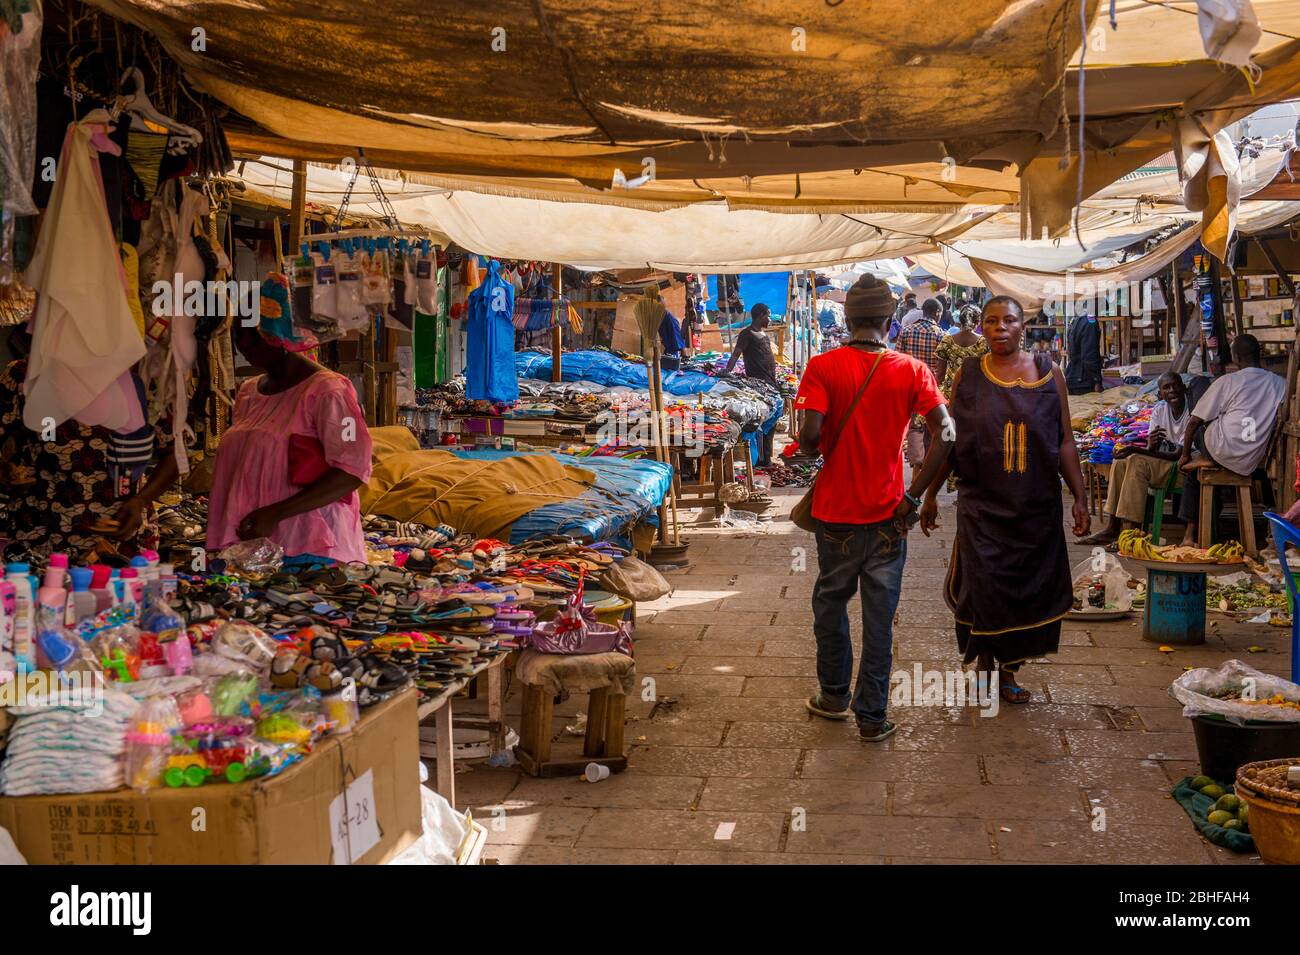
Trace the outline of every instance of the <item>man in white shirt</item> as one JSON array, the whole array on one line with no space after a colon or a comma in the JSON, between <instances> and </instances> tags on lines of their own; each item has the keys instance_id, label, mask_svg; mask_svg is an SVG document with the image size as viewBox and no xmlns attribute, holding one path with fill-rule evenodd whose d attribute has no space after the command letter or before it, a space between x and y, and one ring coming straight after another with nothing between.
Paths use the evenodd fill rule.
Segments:
<instances>
[{"instance_id":1,"label":"man in white shirt","mask_svg":"<svg viewBox=\"0 0 1300 955\"><path fill-rule=\"evenodd\" d=\"M1108 481L1108 492L1104 510L1109 519L1107 525L1097 533L1079 542L1086 544L1108 544L1117 540L1122 530L1140 526L1144 517L1149 488L1163 486L1179 459L1187 427L1192 415L1187 389L1180 375L1167 371L1158 381L1159 402L1152 409L1146 445L1123 445L1115 449Z\"/></svg>"},{"instance_id":2,"label":"man in white shirt","mask_svg":"<svg viewBox=\"0 0 1300 955\"><path fill-rule=\"evenodd\" d=\"M1184 491L1179 512L1186 522L1184 544L1195 545L1199 508L1200 488L1197 474L1200 468L1216 465L1247 477L1262 464L1286 388L1285 379L1260 367L1260 343L1254 336L1244 334L1236 337L1231 345L1232 358L1238 370L1215 380L1197 404L1185 433L1179 465L1184 475Z\"/></svg>"}]
</instances>

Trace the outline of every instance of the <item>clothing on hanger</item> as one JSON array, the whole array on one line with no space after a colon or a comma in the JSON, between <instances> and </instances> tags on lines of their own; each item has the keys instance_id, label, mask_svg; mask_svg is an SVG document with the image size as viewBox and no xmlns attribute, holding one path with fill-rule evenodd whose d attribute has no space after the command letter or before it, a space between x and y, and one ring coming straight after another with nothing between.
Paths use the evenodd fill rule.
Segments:
<instances>
[{"instance_id":1,"label":"clothing on hanger","mask_svg":"<svg viewBox=\"0 0 1300 955\"><path fill-rule=\"evenodd\" d=\"M26 425L44 431L48 420L58 424L74 417L84 424L98 424L115 431L144 418L133 388L122 380L146 352L127 299L127 281L106 206L97 157L98 147L107 144L105 118L92 113L87 120L68 126L57 178L26 280L39 294L32 322L33 340L26 382L28 400L23 414Z\"/></svg>"},{"instance_id":2,"label":"clothing on hanger","mask_svg":"<svg viewBox=\"0 0 1300 955\"><path fill-rule=\"evenodd\" d=\"M512 321L514 306L514 287L500 276L500 264L493 259L489 264L485 279L469 296L469 315L466 325L466 396L472 400L485 400L497 403L512 403L518 400L519 393L514 364L514 327Z\"/></svg>"}]
</instances>

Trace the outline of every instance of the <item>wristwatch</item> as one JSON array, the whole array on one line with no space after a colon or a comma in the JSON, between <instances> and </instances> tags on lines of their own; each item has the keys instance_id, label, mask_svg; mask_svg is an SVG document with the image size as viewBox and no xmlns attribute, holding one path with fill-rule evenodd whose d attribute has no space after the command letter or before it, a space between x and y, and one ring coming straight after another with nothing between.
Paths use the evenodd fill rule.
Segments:
<instances>
[{"instance_id":1,"label":"wristwatch","mask_svg":"<svg viewBox=\"0 0 1300 955\"><path fill-rule=\"evenodd\" d=\"M922 505L922 502L920 498L913 495L906 490L903 491L903 497L912 505L915 510L919 511Z\"/></svg>"}]
</instances>

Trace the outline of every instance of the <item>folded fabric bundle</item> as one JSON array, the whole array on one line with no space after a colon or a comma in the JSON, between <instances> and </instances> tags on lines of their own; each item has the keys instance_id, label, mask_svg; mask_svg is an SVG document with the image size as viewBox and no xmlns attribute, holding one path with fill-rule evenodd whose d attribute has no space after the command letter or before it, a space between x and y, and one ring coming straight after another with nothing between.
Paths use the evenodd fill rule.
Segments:
<instances>
[{"instance_id":1,"label":"folded fabric bundle","mask_svg":"<svg viewBox=\"0 0 1300 955\"><path fill-rule=\"evenodd\" d=\"M103 687L101 700L102 711L84 706L59 705L57 700L46 701L57 705L41 705L41 699L9 710L17 719L10 733L4 761L0 768L0 791L9 796L105 791L120 788L124 783L123 762L125 729L138 704L131 696L111 687Z\"/></svg>"}]
</instances>

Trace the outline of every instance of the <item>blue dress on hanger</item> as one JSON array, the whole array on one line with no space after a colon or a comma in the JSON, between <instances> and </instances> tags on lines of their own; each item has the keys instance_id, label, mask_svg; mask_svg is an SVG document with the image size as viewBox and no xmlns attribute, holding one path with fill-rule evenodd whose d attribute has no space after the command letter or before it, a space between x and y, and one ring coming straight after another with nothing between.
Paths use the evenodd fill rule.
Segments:
<instances>
[{"instance_id":1,"label":"blue dress on hanger","mask_svg":"<svg viewBox=\"0 0 1300 955\"><path fill-rule=\"evenodd\" d=\"M515 329L513 323L514 301L515 292L512 284L502 276L499 261L490 260L485 280L468 297L467 339L465 375L467 397L471 400L484 400L496 403L512 403L518 401L519 393L514 360Z\"/></svg>"}]
</instances>

